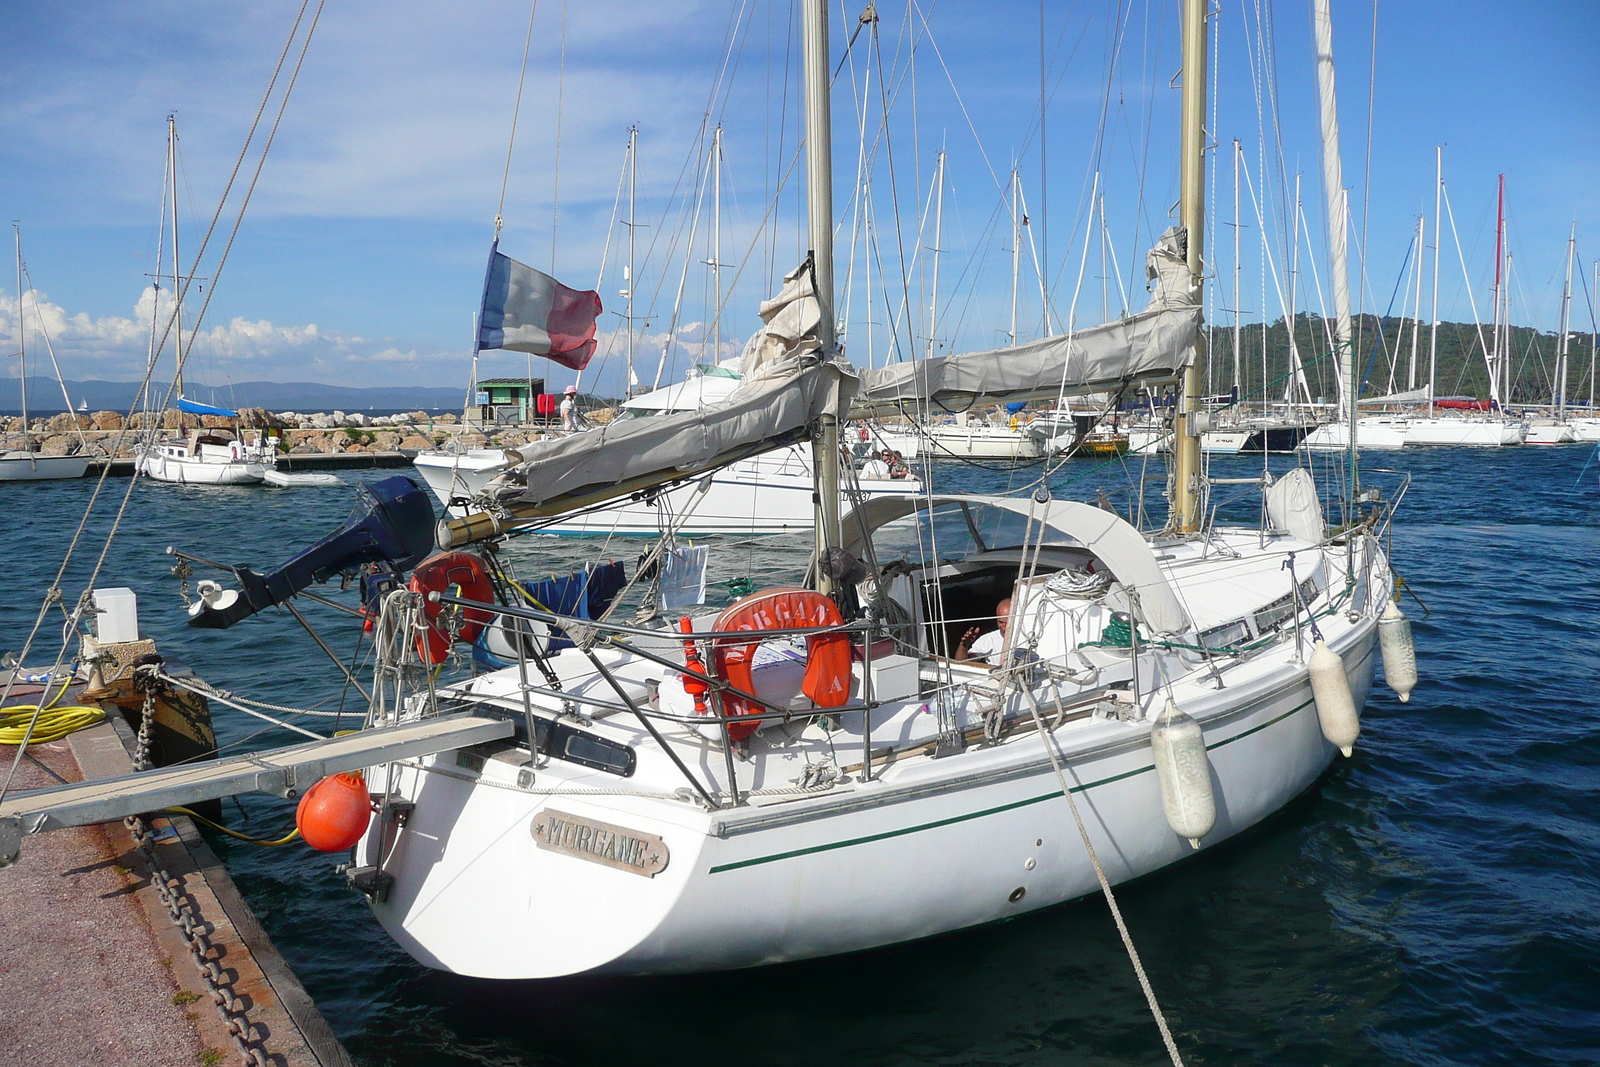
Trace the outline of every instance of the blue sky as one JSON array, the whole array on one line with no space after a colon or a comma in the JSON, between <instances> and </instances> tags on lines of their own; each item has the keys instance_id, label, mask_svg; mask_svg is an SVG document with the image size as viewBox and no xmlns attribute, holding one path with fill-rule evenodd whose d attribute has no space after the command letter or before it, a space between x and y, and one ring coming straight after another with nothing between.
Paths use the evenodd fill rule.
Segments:
<instances>
[{"instance_id":1,"label":"blue sky","mask_svg":"<svg viewBox=\"0 0 1600 1067\"><path fill-rule=\"evenodd\" d=\"M1025 340L1040 329L1038 285L1031 263L1048 237L1055 318L1087 324L1144 300L1137 270L1176 193L1176 2L1049 2L1043 15L1049 88L1047 213L1041 208L1038 122L1040 19L1038 3L889 2L877 27L883 63L893 72L887 146L877 100L866 105L876 245L867 245L854 198L868 34L858 39L835 86L835 178L841 285L855 248L849 352L858 363L927 346L932 265L933 213L927 209L937 150L947 150L936 350L1002 344L1010 321L1010 227L1001 187L1015 157L1029 205L1018 332ZM499 186L528 10L522 3L435 5L359 1L329 3L212 306L189 375L212 384L256 379L460 385ZM798 255L798 167L759 230L797 141L797 51L790 0L654 4L541 0L505 211L504 252L547 270L579 288L595 285L609 232L603 351L586 382L614 390L621 381L619 240L612 216L628 125L639 125L639 374L648 384L672 329L666 381L709 350L709 192L687 241L707 114L725 126L722 354L735 354L761 300ZM67 377L136 378L143 370L168 112L180 123L185 257L213 208L299 4L267 1L241 6L192 3L12 5L0 51L0 208L21 223L30 271ZM1386 310L1419 213L1432 214L1434 145L1446 144L1445 172L1476 301L1488 313L1495 174L1506 173L1517 320L1555 328L1567 229L1576 220L1583 263L1600 253L1599 4L1333 0L1346 186L1367 248L1365 308ZM1288 269L1288 187L1301 172L1312 259L1327 285L1309 0L1269 4L1223 2L1215 67L1218 151L1212 322L1281 315L1246 192L1242 298L1232 298L1232 139L1239 138L1265 213L1274 263ZM1471 316L1453 239L1445 239L1440 290L1444 318ZM835 8L835 63L862 5ZM484 374L523 373L524 356L490 355ZM0 292L0 329L14 330L15 294ZM1259 74L1259 42L1269 40L1276 77ZM1098 170L1105 222L1089 208ZM572 379L562 368L535 366L555 385ZM908 20L916 29L915 74L908 63ZM1369 78L1374 86L1367 188ZM1589 327L1582 296L1573 321Z\"/></svg>"}]
</instances>

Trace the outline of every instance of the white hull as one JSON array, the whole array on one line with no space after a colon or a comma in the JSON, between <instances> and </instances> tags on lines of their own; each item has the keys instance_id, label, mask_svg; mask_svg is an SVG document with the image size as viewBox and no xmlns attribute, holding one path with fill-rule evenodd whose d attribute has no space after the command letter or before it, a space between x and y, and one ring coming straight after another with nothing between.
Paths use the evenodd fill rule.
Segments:
<instances>
[{"instance_id":1,"label":"white hull","mask_svg":"<svg viewBox=\"0 0 1600 1067\"><path fill-rule=\"evenodd\" d=\"M1580 442L1600 442L1600 418L1588 417L1580 417L1571 420L1571 426L1575 441Z\"/></svg>"},{"instance_id":2,"label":"white hull","mask_svg":"<svg viewBox=\"0 0 1600 1067\"><path fill-rule=\"evenodd\" d=\"M979 424L970 424L966 426L932 426L924 431L925 446L931 458L967 458L1005 460L1018 460L1038 458L1044 454L1045 444L1036 436L1012 428Z\"/></svg>"},{"instance_id":3,"label":"white hull","mask_svg":"<svg viewBox=\"0 0 1600 1067\"><path fill-rule=\"evenodd\" d=\"M878 764L873 782L859 781L861 715L844 713L831 734L819 726L773 727L753 740L751 759L734 764L748 803L711 810L688 801L683 781L625 713L583 725L594 732L637 740L638 771L627 779L552 758L528 768L525 752L465 763L452 753L369 772L374 792L388 790L416 803L399 835L377 822L357 851L356 864L383 863L394 879L389 899L372 904L377 919L402 948L426 965L476 977L522 979L586 973L653 974L740 968L870 949L1008 918L1094 893L1098 885L1026 706L1013 689L1005 707L1021 716L1000 743L935 760L921 744L931 739L928 707L888 700L873 716L873 745L905 741L896 760ZM1220 665L1226 687L1193 656L1169 686L1155 684L1156 664L1141 658L1142 710L1154 715L1170 695L1204 730L1218 817L1202 844L1209 849L1267 818L1312 785L1338 754L1322 733L1305 665L1311 635L1286 633L1264 650ZM1051 733L1101 861L1114 884L1152 873L1194 854L1165 821L1147 722L1068 714ZM570 817L661 840L664 866L652 877L539 845L533 826ZM1372 604L1352 622L1342 610L1324 616L1321 628L1343 660L1357 708L1366 702L1373 680L1377 638ZM719 794L727 780L722 749L667 723L672 748ZM808 795L791 784L817 753L834 753L846 779ZM639 698L663 669L622 653L605 652L611 668ZM565 693L601 693L576 652L556 657ZM513 668L473 682L474 691L519 707ZM1086 691L1067 682L1034 690L1045 718ZM1345 551L1281 541L1270 562L1288 548L1331 564ZM1377 557L1370 587L1384 596L1387 566ZM978 713L970 690L959 714L970 725ZM1327 574L1329 588L1344 589L1340 575Z\"/></svg>"},{"instance_id":4,"label":"white hull","mask_svg":"<svg viewBox=\"0 0 1600 1067\"><path fill-rule=\"evenodd\" d=\"M184 484L207 485L227 485L254 484L262 482L266 469L263 463L243 460L220 462L202 459L178 458L147 453L137 460L141 474L156 480Z\"/></svg>"},{"instance_id":5,"label":"white hull","mask_svg":"<svg viewBox=\"0 0 1600 1067\"><path fill-rule=\"evenodd\" d=\"M1527 427L1524 436L1524 443L1530 445L1554 445L1572 443L1578 440L1572 426L1564 423L1552 423L1550 424L1534 424Z\"/></svg>"},{"instance_id":6,"label":"white hull","mask_svg":"<svg viewBox=\"0 0 1600 1067\"><path fill-rule=\"evenodd\" d=\"M1477 419L1439 417L1412 420L1408 433L1408 444L1433 446L1442 445L1472 447L1500 447L1524 444L1524 429L1520 423L1496 419Z\"/></svg>"},{"instance_id":7,"label":"white hull","mask_svg":"<svg viewBox=\"0 0 1600 1067\"><path fill-rule=\"evenodd\" d=\"M83 477L89 461L86 456L49 456L32 453L14 451L0 454L0 481L21 481L71 479Z\"/></svg>"},{"instance_id":8,"label":"white hull","mask_svg":"<svg viewBox=\"0 0 1600 1067\"><path fill-rule=\"evenodd\" d=\"M1217 430L1204 433L1201 438L1201 446L1202 452L1213 454L1239 454L1253 435L1250 430Z\"/></svg>"},{"instance_id":9,"label":"white hull","mask_svg":"<svg viewBox=\"0 0 1600 1067\"><path fill-rule=\"evenodd\" d=\"M1369 417L1359 420L1356 443L1362 450L1394 450L1414 442L1410 436L1411 427L1416 425L1403 418ZM1307 435L1301 446L1312 451L1340 451L1348 449L1350 442L1348 427L1345 423L1327 423Z\"/></svg>"},{"instance_id":10,"label":"white hull","mask_svg":"<svg viewBox=\"0 0 1600 1067\"><path fill-rule=\"evenodd\" d=\"M586 514L565 516L560 522L538 527L542 533L585 536L636 535L656 536L670 517L679 536L775 534L811 531L815 517L809 446L791 446L743 461L662 493L654 503L633 500ZM459 456L443 453L419 453L414 462L420 474L443 503L480 492L506 465L503 450L474 450ZM861 479L860 486L865 497L919 492L921 483L910 479ZM466 513L457 505L451 514Z\"/></svg>"}]
</instances>

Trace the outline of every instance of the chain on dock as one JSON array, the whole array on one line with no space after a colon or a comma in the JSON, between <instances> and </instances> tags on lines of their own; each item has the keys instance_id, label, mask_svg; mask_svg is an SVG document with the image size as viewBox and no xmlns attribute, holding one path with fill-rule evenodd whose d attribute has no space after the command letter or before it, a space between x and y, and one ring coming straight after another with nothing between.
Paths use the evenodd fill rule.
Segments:
<instances>
[{"instance_id":1,"label":"chain on dock","mask_svg":"<svg viewBox=\"0 0 1600 1067\"><path fill-rule=\"evenodd\" d=\"M270 1061L245 1010L243 1002L235 993L217 958L213 958L209 932L215 928L200 917L181 880L171 875L158 859L154 846L155 836L142 817L132 816L123 820L150 872L151 881L172 923L180 928L188 945L190 956L246 1067L267 1067ZM157 690L156 667L146 668L145 698L134 758L136 771L142 771L151 768L149 753Z\"/></svg>"}]
</instances>

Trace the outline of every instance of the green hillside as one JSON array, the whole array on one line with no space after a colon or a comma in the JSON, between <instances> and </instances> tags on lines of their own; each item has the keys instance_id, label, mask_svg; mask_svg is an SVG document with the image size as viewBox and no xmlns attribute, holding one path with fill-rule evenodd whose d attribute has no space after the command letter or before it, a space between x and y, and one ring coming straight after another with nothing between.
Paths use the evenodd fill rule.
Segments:
<instances>
[{"instance_id":1,"label":"green hillside","mask_svg":"<svg viewBox=\"0 0 1600 1067\"><path fill-rule=\"evenodd\" d=\"M1408 386L1413 319L1390 319L1383 323L1380 337L1378 316L1362 315L1354 330L1366 385L1362 395L1371 396L1389 392L1391 363L1395 366L1394 391L1404 391ZM1488 398L1488 378L1478 330L1472 323L1442 323L1438 329L1437 395ZM1282 317L1264 328L1260 322L1241 326L1240 347L1244 399L1256 399L1262 395L1264 339L1266 394L1273 398L1281 397L1289 368L1288 335ZM1510 345L1512 356L1512 403L1523 404L1548 403L1552 397L1558 336L1529 327L1512 327ZM1296 339L1314 397L1335 398L1337 393L1327 337L1332 327L1319 316L1305 313L1296 318ZM1233 331L1228 325L1209 327L1210 356L1201 356L1208 369L1207 392L1227 393L1233 378ZM1575 332L1569 344L1568 400L1583 401L1589 399L1592 361L1591 334ZM1416 381L1419 388L1427 384L1430 330L1425 321L1416 335ZM1486 325L1481 336L1493 348L1493 336Z\"/></svg>"}]
</instances>

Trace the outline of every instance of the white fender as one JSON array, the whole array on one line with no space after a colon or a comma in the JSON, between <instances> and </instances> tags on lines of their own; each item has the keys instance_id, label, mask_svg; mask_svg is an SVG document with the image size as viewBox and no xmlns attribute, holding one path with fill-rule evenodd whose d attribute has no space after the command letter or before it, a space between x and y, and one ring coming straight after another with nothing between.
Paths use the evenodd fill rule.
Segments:
<instances>
[{"instance_id":1,"label":"white fender","mask_svg":"<svg viewBox=\"0 0 1600 1067\"><path fill-rule=\"evenodd\" d=\"M1385 679L1402 702L1408 702L1412 690L1418 682L1418 676L1414 644L1410 623L1395 601L1391 600L1380 617L1378 623L1378 633Z\"/></svg>"},{"instance_id":2,"label":"white fender","mask_svg":"<svg viewBox=\"0 0 1600 1067\"><path fill-rule=\"evenodd\" d=\"M1324 736L1347 757L1352 755L1354 744L1360 733L1359 717L1342 660L1324 641L1319 639L1314 648L1308 668L1320 725Z\"/></svg>"},{"instance_id":3,"label":"white fender","mask_svg":"<svg viewBox=\"0 0 1600 1067\"><path fill-rule=\"evenodd\" d=\"M1210 769L1201 727L1169 698L1163 712L1152 725L1151 741L1165 815L1174 832L1187 839L1193 848L1198 849L1204 836L1215 826L1216 814Z\"/></svg>"}]
</instances>

